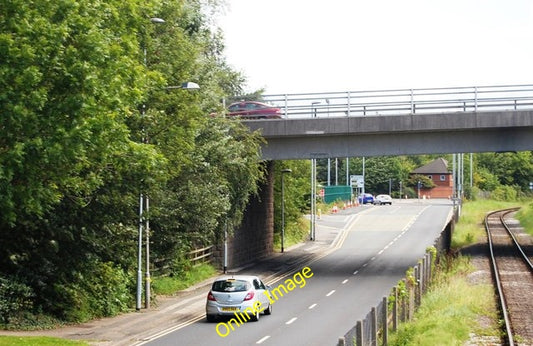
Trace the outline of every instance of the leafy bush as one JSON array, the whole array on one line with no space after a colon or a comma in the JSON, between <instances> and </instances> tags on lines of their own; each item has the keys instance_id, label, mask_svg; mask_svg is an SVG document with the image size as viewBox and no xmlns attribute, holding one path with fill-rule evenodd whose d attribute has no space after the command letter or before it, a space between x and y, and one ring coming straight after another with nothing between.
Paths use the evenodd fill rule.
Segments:
<instances>
[{"instance_id":1,"label":"leafy bush","mask_svg":"<svg viewBox=\"0 0 533 346\"><path fill-rule=\"evenodd\" d=\"M153 289L154 293L162 295L174 295L177 291L182 290L211 277L216 274L215 268L209 264L205 263L200 265L191 267L189 271L185 271L179 275L167 276L169 277L157 276L153 278Z\"/></svg>"},{"instance_id":2,"label":"leafy bush","mask_svg":"<svg viewBox=\"0 0 533 346\"><path fill-rule=\"evenodd\" d=\"M64 284L56 284L54 288L61 301L57 305L58 311L66 321L81 322L94 318L108 316L112 316L124 311L128 308L128 302L132 300L128 290L129 281L131 280L122 269L108 262L104 263L97 261L93 261L88 263L83 273L78 273L70 283Z\"/></svg>"},{"instance_id":3,"label":"leafy bush","mask_svg":"<svg viewBox=\"0 0 533 346\"><path fill-rule=\"evenodd\" d=\"M8 324L12 318L32 308L32 301L33 293L32 289L15 278L0 276L0 322L3 324Z\"/></svg>"},{"instance_id":4,"label":"leafy bush","mask_svg":"<svg viewBox=\"0 0 533 346\"><path fill-rule=\"evenodd\" d=\"M491 198L498 201L516 201L517 197L517 191L513 187L505 185L502 185L493 190L491 194Z\"/></svg>"}]
</instances>

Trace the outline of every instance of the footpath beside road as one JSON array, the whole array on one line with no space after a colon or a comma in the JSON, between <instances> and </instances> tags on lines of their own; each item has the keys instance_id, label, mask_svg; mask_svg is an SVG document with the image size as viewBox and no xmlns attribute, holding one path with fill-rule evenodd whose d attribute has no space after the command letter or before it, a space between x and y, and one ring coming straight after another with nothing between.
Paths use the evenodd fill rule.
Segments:
<instances>
[{"instance_id":1,"label":"footpath beside road","mask_svg":"<svg viewBox=\"0 0 533 346\"><path fill-rule=\"evenodd\" d=\"M204 306L206 297L213 279L211 278L178 293L174 296L157 297L151 309L130 312L114 317L98 319L85 323L68 326L51 330L33 331L0 331L0 335L35 336L50 336L75 340L85 340L92 345L100 346L107 345L119 346L126 345L139 345L172 331L205 318ZM284 253L275 253L266 258L241 268L229 268L228 272L238 274L252 274L260 276L266 284L271 284L296 271L332 251L342 237L345 230L326 226L328 218L338 217L343 214L347 215L357 213L367 208L360 207L341 211L336 215L323 215L316 223L316 241L307 241L286 249Z\"/></svg>"}]
</instances>

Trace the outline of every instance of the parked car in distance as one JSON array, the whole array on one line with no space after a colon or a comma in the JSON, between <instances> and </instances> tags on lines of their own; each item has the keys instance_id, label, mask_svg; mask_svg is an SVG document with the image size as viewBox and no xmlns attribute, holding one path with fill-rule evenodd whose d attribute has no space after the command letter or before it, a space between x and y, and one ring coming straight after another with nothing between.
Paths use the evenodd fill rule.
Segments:
<instances>
[{"instance_id":1,"label":"parked car in distance","mask_svg":"<svg viewBox=\"0 0 533 346\"><path fill-rule=\"evenodd\" d=\"M244 101L231 104L228 108L228 117L238 117L248 119L278 119L282 117L281 109L261 102L253 101Z\"/></svg>"},{"instance_id":2,"label":"parked car in distance","mask_svg":"<svg viewBox=\"0 0 533 346\"><path fill-rule=\"evenodd\" d=\"M374 199L373 195L368 193L364 193L359 195L358 200L360 204L372 204L374 203Z\"/></svg>"},{"instance_id":3,"label":"parked car in distance","mask_svg":"<svg viewBox=\"0 0 533 346\"><path fill-rule=\"evenodd\" d=\"M252 321L259 321L260 312L255 309L260 302L263 314L268 315L272 314L272 307L268 298L270 294L270 287L265 285L257 276L243 275L228 275L217 278L213 283L211 289L207 295L206 308L206 317L207 321L212 322L222 316L232 316L236 313L247 314ZM268 294L263 293L268 290Z\"/></svg>"},{"instance_id":4,"label":"parked car in distance","mask_svg":"<svg viewBox=\"0 0 533 346\"><path fill-rule=\"evenodd\" d=\"M374 204L376 205L380 205L387 204L392 205L392 199L390 195L384 194L378 194L374 199Z\"/></svg>"}]
</instances>

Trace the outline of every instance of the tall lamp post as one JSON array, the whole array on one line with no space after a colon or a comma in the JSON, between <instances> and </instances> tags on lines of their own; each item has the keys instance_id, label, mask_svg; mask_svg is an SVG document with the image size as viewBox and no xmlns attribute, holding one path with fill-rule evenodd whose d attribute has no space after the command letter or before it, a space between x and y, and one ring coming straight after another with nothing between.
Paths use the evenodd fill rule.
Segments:
<instances>
[{"instance_id":1,"label":"tall lamp post","mask_svg":"<svg viewBox=\"0 0 533 346\"><path fill-rule=\"evenodd\" d=\"M146 235L146 256L145 291L145 308L150 309L151 291L150 260L150 237L149 214L149 197L141 191L139 199L139 224L138 247L138 264L137 283L136 306L136 310L141 310L142 282L142 242L143 228ZM178 89L195 90L200 88L198 84L193 82L186 82L178 86L169 86L164 89ZM158 18L151 18L150 21L155 24L165 23L165 20ZM143 143L148 144L148 137L143 126L142 134L143 132L142 141ZM147 68L147 54L146 43L143 48L144 58L144 64ZM146 105L143 103L141 115L144 119L146 109Z\"/></svg>"},{"instance_id":2,"label":"tall lamp post","mask_svg":"<svg viewBox=\"0 0 533 346\"><path fill-rule=\"evenodd\" d=\"M315 240L316 222L316 158L311 158L311 199L310 207L311 205L310 226L310 239L311 241ZM316 106L322 102L316 101L311 103L312 115L313 119L317 117L317 111Z\"/></svg>"},{"instance_id":3,"label":"tall lamp post","mask_svg":"<svg viewBox=\"0 0 533 346\"><path fill-rule=\"evenodd\" d=\"M284 169L280 172L282 173L281 178L281 202L282 218L281 239L281 253L285 252L284 251L284 239L285 219L285 211L284 188L284 176L286 173L290 173L293 171L290 169Z\"/></svg>"},{"instance_id":4,"label":"tall lamp post","mask_svg":"<svg viewBox=\"0 0 533 346\"><path fill-rule=\"evenodd\" d=\"M146 298L145 300L146 308L149 308L150 285L149 262L148 258L149 250L149 221L148 217L144 218L144 213L148 214L149 210L149 201L148 196L145 196L141 190L139 198L139 214L138 249L138 262L137 283L136 306L136 310L141 310L142 280L142 244L143 228L146 233L146 251L147 255L146 266L147 269L146 274ZM144 65L147 69L147 45L144 41L143 48ZM155 18L150 18L150 22L154 24L166 23L164 19L153 17ZM145 132L144 126L143 125L142 136L142 142L147 144L148 138ZM142 104L141 117L144 118L146 109L146 105ZM142 224L144 220L145 225Z\"/></svg>"},{"instance_id":5,"label":"tall lamp post","mask_svg":"<svg viewBox=\"0 0 533 346\"><path fill-rule=\"evenodd\" d=\"M143 217L144 219L144 228L146 235L146 241L145 248L146 252L145 275L145 308L150 309L151 293L151 286L150 263L150 239L149 216L149 200L148 195L144 196L144 209L147 215L144 218L143 211L143 195L141 192L140 201L140 216L139 237L140 241L139 248L139 268L141 268L141 261L142 263L141 254L142 231ZM178 86L169 86L164 89L175 89L196 90L200 88L198 84L194 82L186 82ZM138 311L140 308L140 300L141 292L140 294L142 284L138 284ZM138 280L142 275L141 269L139 269ZM147 135L144 143L148 143Z\"/></svg>"}]
</instances>

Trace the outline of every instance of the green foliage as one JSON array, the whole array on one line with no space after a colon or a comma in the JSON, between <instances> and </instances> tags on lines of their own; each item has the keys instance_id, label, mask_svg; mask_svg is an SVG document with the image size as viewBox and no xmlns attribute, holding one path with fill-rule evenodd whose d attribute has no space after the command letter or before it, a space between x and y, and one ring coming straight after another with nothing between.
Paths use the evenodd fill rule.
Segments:
<instances>
[{"instance_id":1,"label":"green foliage","mask_svg":"<svg viewBox=\"0 0 533 346\"><path fill-rule=\"evenodd\" d=\"M77 322L83 322L95 317L112 316L126 310L131 299L128 288L131 278L121 269L114 266L110 263L103 263L96 261L89 261L83 271L66 283L59 283L55 285L56 302L55 307L66 321Z\"/></svg>"},{"instance_id":2,"label":"green foliage","mask_svg":"<svg viewBox=\"0 0 533 346\"><path fill-rule=\"evenodd\" d=\"M179 258L193 241L211 242L227 220L238 225L250 194L254 194L264 174L259 159L259 136L250 134L239 124L206 117L227 93L240 93L243 76L228 67L222 55L223 47L221 32L212 32L210 13L217 12L218 2L116 1L73 0L31 3L15 0L4 4L0 18L0 53L4 62L0 67L0 107L3 112L0 122L0 235L0 274L17 278L34 292L30 298L34 311L27 307L25 313L50 314L74 321L115 314L126 309L134 288L129 279L134 276L139 192L151 197L150 219L153 232L152 250L155 256ZM202 86L199 91L167 90L168 85L178 85L193 80ZM147 19L153 16L165 17L165 25L155 25Z\"/></svg>"},{"instance_id":3,"label":"green foliage","mask_svg":"<svg viewBox=\"0 0 533 346\"><path fill-rule=\"evenodd\" d=\"M505 186L500 186L494 189L491 194L491 198L498 201L516 201L517 197L517 191L513 187L503 185Z\"/></svg>"},{"instance_id":4,"label":"green foliage","mask_svg":"<svg viewBox=\"0 0 533 346\"><path fill-rule=\"evenodd\" d=\"M32 337L10 336L0 336L0 346L51 346L62 345L66 346L71 345L89 345L89 343L85 341L73 340L51 337Z\"/></svg>"},{"instance_id":5,"label":"green foliage","mask_svg":"<svg viewBox=\"0 0 533 346\"><path fill-rule=\"evenodd\" d=\"M522 190L527 190L533 171L533 153L530 151L523 151L525 152L507 153L485 153L476 155L479 168L486 178L491 177L499 183L497 184L493 183L484 189L491 191L499 185L516 186Z\"/></svg>"},{"instance_id":6,"label":"green foliage","mask_svg":"<svg viewBox=\"0 0 533 346\"><path fill-rule=\"evenodd\" d=\"M415 318L412 322L401 324L397 332L389 336L389 345L452 345L463 344L469 337L471 331L487 335L493 334L497 326L492 326L481 328L478 324L478 315L489 317L492 321L497 317L497 311L494 303L492 288L488 285L470 285L465 277L471 272L468 258L460 257L456 259L450 259L442 263L436 271L435 278L429 291L422 299L422 304L415 314Z\"/></svg>"},{"instance_id":7,"label":"green foliage","mask_svg":"<svg viewBox=\"0 0 533 346\"><path fill-rule=\"evenodd\" d=\"M410 176L410 177L407 182L408 186L412 186L411 187L416 190L418 187L418 182L420 182L420 188L423 189L428 189L432 188L436 186L431 179L424 175L415 174L415 175Z\"/></svg>"},{"instance_id":8,"label":"green foliage","mask_svg":"<svg viewBox=\"0 0 533 346\"><path fill-rule=\"evenodd\" d=\"M529 202L528 204L522 206L522 207L516 215L517 219L519 220L521 225L524 229L526 233L533 235L533 203Z\"/></svg>"},{"instance_id":9,"label":"green foliage","mask_svg":"<svg viewBox=\"0 0 533 346\"><path fill-rule=\"evenodd\" d=\"M275 248L280 248L281 244L282 213L281 202L281 179L283 174L284 184L284 193L285 201L284 205L285 231L284 246L287 247L300 242L308 236L309 228L309 223L302 219L302 214L308 212L310 203L310 183L309 179L310 165L309 161L303 160L289 160L275 162L274 173L274 244ZM283 169L290 169L291 173L282 173Z\"/></svg>"},{"instance_id":10,"label":"green foliage","mask_svg":"<svg viewBox=\"0 0 533 346\"><path fill-rule=\"evenodd\" d=\"M14 278L0 276L0 324L9 324L13 318L20 314L24 311L32 309L33 305L32 301L33 295L32 289L18 279Z\"/></svg>"},{"instance_id":11,"label":"green foliage","mask_svg":"<svg viewBox=\"0 0 533 346\"><path fill-rule=\"evenodd\" d=\"M518 206L519 205L526 206L528 202L517 202L501 201L482 199L478 199L474 201L468 201L462 204L462 212L458 222L454 230L452 240L452 248L457 249L474 244L479 241L486 235L483 222L487 212L494 210L509 208Z\"/></svg>"},{"instance_id":12,"label":"green foliage","mask_svg":"<svg viewBox=\"0 0 533 346\"><path fill-rule=\"evenodd\" d=\"M162 295L171 295L175 294L179 291L187 288L193 285L203 281L211 277L216 274L215 268L209 264L203 264L191 267L189 270L181 272L179 275L165 276L159 276L152 279L154 293Z\"/></svg>"},{"instance_id":13,"label":"green foliage","mask_svg":"<svg viewBox=\"0 0 533 346\"><path fill-rule=\"evenodd\" d=\"M2 133L0 137L0 193L3 197L0 206L3 210L0 225L14 225L18 219L43 215L68 195L82 200L94 192L103 184L102 172L111 165L113 157L125 155L122 143L128 143L128 132L120 121L128 112L138 94L136 66L135 40L125 26L135 15L135 7L116 2L77 2L73 1L29 3L22 1L13 1L6 4L0 22L0 47L4 61L0 69L0 85L2 89L0 107L3 111L0 126Z\"/></svg>"},{"instance_id":14,"label":"green foliage","mask_svg":"<svg viewBox=\"0 0 533 346\"><path fill-rule=\"evenodd\" d=\"M286 224L285 228L284 247L285 249L293 245L299 244L309 238L309 221L307 218L301 217L297 223L292 223ZM274 250L281 250L281 231L274 233Z\"/></svg>"}]
</instances>

